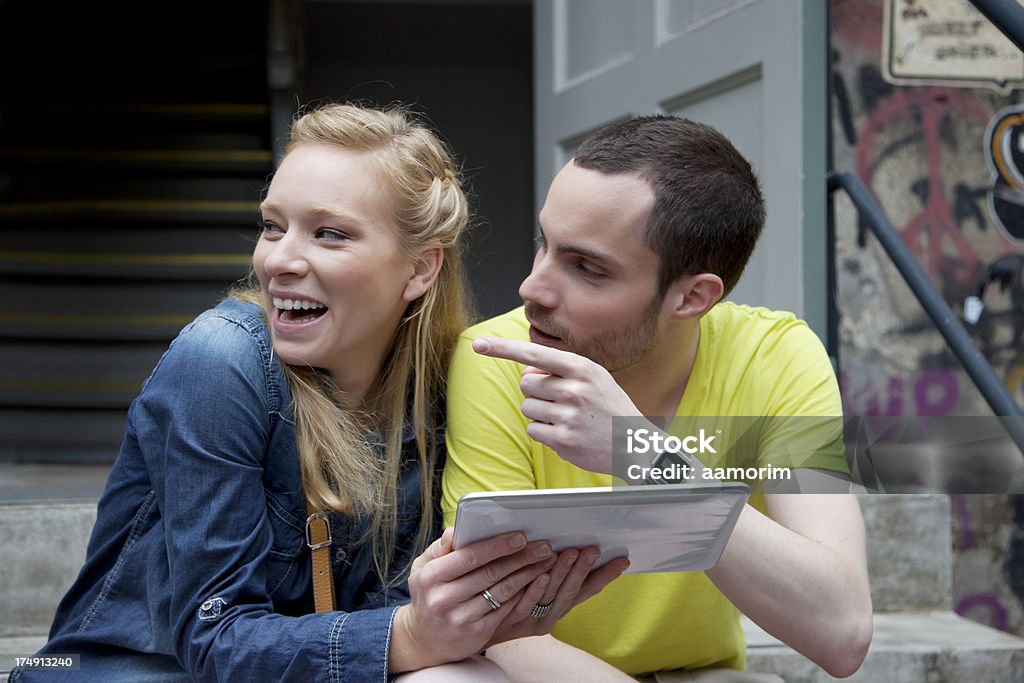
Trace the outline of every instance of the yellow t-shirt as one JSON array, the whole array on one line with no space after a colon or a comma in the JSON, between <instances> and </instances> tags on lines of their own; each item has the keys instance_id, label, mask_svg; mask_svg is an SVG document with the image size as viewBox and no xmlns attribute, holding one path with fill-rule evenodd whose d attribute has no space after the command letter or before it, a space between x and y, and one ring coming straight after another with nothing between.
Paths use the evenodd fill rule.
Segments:
<instances>
[{"instance_id":1,"label":"yellow t-shirt","mask_svg":"<svg viewBox=\"0 0 1024 683\"><path fill-rule=\"evenodd\" d=\"M442 504L447 525L453 525L458 498L471 491L610 486L612 476L591 473L574 466L526 434L527 421L520 411L523 396L519 388L521 366L513 362L481 356L471 349L472 340L482 335L528 340L528 326L521 307L472 327L461 335L450 369L448 390L447 459L444 471ZM786 313L722 302L701 318L697 359L676 414L687 416L839 416L842 412L836 377L820 340L805 323ZM589 652L628 673L637 674L666 669L745 666L745 646L737 611L702 572L624 575L559 621L552 633L561 640ZM847 470L841 439L833 450L800 458L797 465L843 472ZM795 424L783 420L777 434L764 437L757 463L779 462L778 445L787 443ZM750 502L760 508L761 496L754 495Z\"/></svg>"}]
</instances>

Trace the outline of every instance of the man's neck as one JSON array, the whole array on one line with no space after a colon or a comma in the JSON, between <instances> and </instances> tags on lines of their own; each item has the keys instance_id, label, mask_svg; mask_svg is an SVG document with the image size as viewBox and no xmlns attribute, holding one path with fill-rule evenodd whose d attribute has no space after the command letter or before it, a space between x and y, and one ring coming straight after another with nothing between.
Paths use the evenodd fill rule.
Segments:
<instances>
[{"instance_id":1,"label":"man's neck","mask_svg":"<svg viewBox=\"0 0 1024 683\"><path fill-rule=\"evenodd\" d=\"M699 319L675 324L667 328L649 355L637 364L612 374L616 380L640 411L647 416L674 415L685 391L695 364L700 337Z\"/></svg>"}]
</instances>

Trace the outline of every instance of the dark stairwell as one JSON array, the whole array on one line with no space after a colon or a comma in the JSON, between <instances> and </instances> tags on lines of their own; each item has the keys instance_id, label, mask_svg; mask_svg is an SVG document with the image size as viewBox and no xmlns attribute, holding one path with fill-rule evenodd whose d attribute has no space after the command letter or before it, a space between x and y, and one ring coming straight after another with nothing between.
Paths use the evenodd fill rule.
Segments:
<instances>
[{"instance_id":1,"label":"dark stairwell","mask_svg":"<svg viewBox=\"0 0 1024 683\"><path fill-rule=\"evenodd\" d=\"M5 65L0 113L0 462L110 462L117 454L127 406L175 333L246 271L255 233L258 198L273 165L267 63L267 10L263 3L238 1L153 3L8 0L0 3L0 61Z\"/></svg>"}]
</instances>

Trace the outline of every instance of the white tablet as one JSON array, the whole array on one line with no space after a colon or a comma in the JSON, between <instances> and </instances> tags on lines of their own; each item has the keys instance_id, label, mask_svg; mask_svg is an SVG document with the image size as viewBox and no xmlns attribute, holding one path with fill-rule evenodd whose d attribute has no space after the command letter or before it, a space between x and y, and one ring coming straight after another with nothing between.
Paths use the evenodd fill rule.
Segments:
<instances>
[{"instance_id":1,"label":"white tablet","mask_svg":"<svg viewBox=\"0 0 1024 683\"><path fill-rule=\"evenodd\" d=\"M465 494L459 501L454 532L454 547L459 548L473 542L511 531L523 531L530 541L548 539L555 550L596 546L602 550L596 567L620 556L628 556L631 564L626 573L645 573L707 570L716 564L750 494L749 486L742 483L693 482L673 485L494 491Z\"/></svg>"}]
</instances>

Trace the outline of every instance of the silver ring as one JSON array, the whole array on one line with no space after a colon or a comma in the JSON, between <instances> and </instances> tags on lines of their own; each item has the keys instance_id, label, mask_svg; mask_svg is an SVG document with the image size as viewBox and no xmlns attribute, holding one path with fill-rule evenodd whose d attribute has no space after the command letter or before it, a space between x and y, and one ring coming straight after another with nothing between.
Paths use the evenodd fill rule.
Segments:
<instances>
[{"instance_id":1,"label":"silver ring","mask_svg":"<svg viewBox=\"0 0 1024 683\"><path fill-rule=\"evenodd\" d=\"M497 610L501 608L501 604L489 591L485 589L481 594L484 600L488 602L492 610Z\"/></svg>"},{"instance_id":2,"label":"silver ring","mask_svg":"<svg viewBox=\"0 0 1024 683\"><path fill-rule=\"evenodd\" d=\"M536 604L531 608L530 616L539 619L546 617L550 612L553 606L553 602L546 604Z\"/></svg>"}]
</instances>

